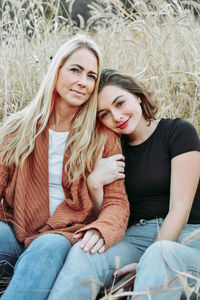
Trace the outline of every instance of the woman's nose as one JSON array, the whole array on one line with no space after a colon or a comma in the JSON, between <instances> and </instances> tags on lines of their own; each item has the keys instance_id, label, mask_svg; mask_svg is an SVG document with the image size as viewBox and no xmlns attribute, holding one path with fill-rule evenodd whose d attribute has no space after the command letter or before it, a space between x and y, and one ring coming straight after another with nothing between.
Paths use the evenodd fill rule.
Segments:
<instances>
[{"instance_id":1,"label":"woman's nose","mask_svg":"<svg viewBox=\"0 0 200 300\"><path fill-rule=\"evenodd\" d=\"M82 73L79 78L78 83L80 86L86 86L87 81L86 76L84 73Z\"/></svg>"},{"instance_id":2,"label":"woman's nose","mask_svg":"<svg viewBox=\"0 0 200 300\"><path fill-rule=\"evenodd\" d=\"M123 116L121 112L119 111L115 111L112 113L113 119L115 122L120 122L122 120Z\"/></svg>"}]
</instances>

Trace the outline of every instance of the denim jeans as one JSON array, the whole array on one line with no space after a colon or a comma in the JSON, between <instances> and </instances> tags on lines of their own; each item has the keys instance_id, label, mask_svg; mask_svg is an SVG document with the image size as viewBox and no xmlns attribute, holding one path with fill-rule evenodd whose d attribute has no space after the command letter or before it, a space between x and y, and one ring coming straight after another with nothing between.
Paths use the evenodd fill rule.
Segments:
<instances>
[{"instance_id":1,"label":"denim jeans","mask_svg":"<svg viewBox=\"0 0 200 300\"><path fill-rule=\"evenodd\" d=\"M199 262L200 250L200 237L186 245L181 244L182 240L190 233L200 227L200 225L186 225L181 233L177 242L164 241L153 243L156 237L163 220L160 219L148 221L142 220L137 224L129 228L121 241L101 254L97 254L84 253L80 246L79 242L72 247L68 240L60 235L52 234L46 234L35 239L19 258L15 267L14 275L8 287L1 300L9 300L13 299L22 300L40 300L44 299L53 300L76 300L80 299L85 300L95 299L101 286L108 285L112 282L112 273L120 267L133 262L139 262L138 266L138 270L133 293L137 293L143 291L146 293L157 285L166 283L166 279L172 279L181 271L185 271L198 276L200 268ZM174 290L171 290L171 294L160 294L152 297L153 300L171 299L179 299L181 292L181 285L179 280L172 280ZM148 299L147 296L134 298L139 300ZM163 286L155 291L162 292ZM195 280L191 280L191 284L195 284Z\"/></svg>"},{"instance_id":2,"label":"denim jeans","mask_svg":"<svg viewBox=\"0 0 200 300\"><path fill-rule=\"evenodd\" d=\"M42 300L47 298L53 284L60 270L71 247L71 243L63 236L58 234L45 234L40 236L33 241L27 249L23 253L23 247L16 239L11 227L5 223L0 222L0 258L3 262L7 261L9 263L0 265L0 271L5 273L5 265L6 267L11 263L16 263L13 276L6 290L1 297L1 300Z\"/></svg>"},{"instance_id":3,"label":"denim jeans","mask_svg":"<svg viewBox=\"0 0 200 300\"><path fill-rule=\"evenodd\" d=\"M145 251L140 260L138 266L136 279L134 285L133 299L140 300L145 300L149 299L156 300L179 300L184 286L189 290L189 295L192 291L192 286L194 289L195 283L198 291L198 285L200 278L200 231L199 233L199 237L189 240L185 245L183 240L195 231L200 230L200 224L186 224L176 242L170 241L159 241L154 243ZM163 219L159 219L155 228L156 232L156 227L160 227L163 223ZM155 220L145 222L144 228L149 226L149 224L155 222ZM145 295L137 296L138 292ZM152 297L148 299L148 295Z\"/></svg>"},{"instance_id":4,"label":"denim jeans","mask_svg":"<svg viewBox=\"0 0 200 300\"><path fill-rule=\"evenodd\" d=\"M14 269L14 266L17 260L21 254L23 250L23 244L18 242L15 236L11 226L10 226L5 223L0 221L0 278L6 276L10 277L13 273Z\"/></svg>"},{"instance_id":5,"label":"denim jeans","mask_svg":"<svg viewBox=\"0 0 200 300\"><path fill-rule=\"evenodd\" d=\"M149 224L148 228L144 229L144 226L139 224L128 229L123 239L118 243L110 248L105 252L101 254L95 253L97 254L84 253L80 248L79 242L72 247L62 269L59 274L50 294L48 300L66 299L75 300L79 299L81 294L81 299L85 300L96 299L97 294L101 286L110 285L113 279L112 275L115 270L127 264L134 262L138 262L143 253L152 243L155 239L157 234L154 230L154 224Z\"/></svg>"},{"instance_id":6,"label":"denim jeans","mask_svg":"<svg viewBox=\"0 0 200 300\"><path fill-rule=\"evenodd\" d=\"M159 229L163 222L162 219L148 221L142 220L137 224L128 229L123 239L117 244L113 246L105 252L101 254L97 254L84 253L80 248L79 243L75 244L71 249L49 295L48 300L68 299L73 300L81 299L86 300L95 299L101 286L110 284L112 279L112 273L118 268L133 262L139 262L139 270L136 279L134 293L145 290L149 287L156 285L158 282L165 283L166 277L169 278L178 272L187 270L188 272L195 271L195 275L199 272L200 268L198 261L200 253L200 240L199 238L185 246L179 243L189 234L200 227L199 225L186 225L183 230L177 242L166 241L154 243L156 237ZM171 257L169 262L173 268L172 272L165 268L162 255L158 255L162 243L164 247L169 244L173 246L174 251L171 251L170 247L166 247L166 258ZM181 290L180 285L180 281L177 281L178 288L165 298L161 294L151 299L180 299ZM137 297L132 299L148 299L147 296L142 298ZM153 258L150 260L149 253L153 252ZM158 249L155 253L154 255L154 249ZM170 256L168 252L171 252Z\"/></svg>"}]
</instances>

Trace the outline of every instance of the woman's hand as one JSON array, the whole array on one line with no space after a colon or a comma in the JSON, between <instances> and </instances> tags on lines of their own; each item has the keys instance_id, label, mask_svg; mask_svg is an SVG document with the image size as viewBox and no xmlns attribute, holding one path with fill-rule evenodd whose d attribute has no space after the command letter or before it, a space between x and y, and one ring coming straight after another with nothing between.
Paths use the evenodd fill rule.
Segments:
<instances>
[{"instance_id":1,"label":"woman's hand","mask_svg":"<svg viewBox=\"0 0 200 300\"><path fill-rule=\"evenodd\" d=\"M116 283L111 287L106 290L107 293L112 293L113 295L121 290L124 291L132 290L133 288L136 272L137 267L137 263L134 263L127 265L120 269L114 272L113 277L115 278L117 277L117 281L115 281ZM123 278L120 278L121 276ZM118 280L119 277L120 279Z\"/></svg>"},{"instance_id":2,"label":"woman's hand","mask_svg":"<svg viewBox=\"0 0 200 300\"><path fill-rule=\"evenodd\" d=\"M118 270L114 272L113 276L115 276L120 277L124 275L132 273L130 274L135 275L136 273L137 267L137 263L131 263L133 264L129 264L120 269L118 269Z\"/></svg>"},{"instance_id":3,"label":"woman's hand","mask_svg":"<svg viewBox=\"0 0 200 300\"><path fill-rule=\"evenodd\" d=\"M92 254L93 254L97 252L99 253L103 253L105 250L105 244L104 240L101 235L101 234L98 230L92 229L86 232L82 232L74 235L74 239L78 240L82 238L83 237L82 241L80 245L84 252L89 252Z\"/></svg>"},{"instance_id":4,"label":"woman's hand","mask_svg":"<svg viewBox=\"0 0 200 300\"><path fill-rule=\"evenodd\" d=\"M125 163L124 162L124 158L122 154L117 154L106 158L102 158L102 156L104 148L103 147L96 161L94 166L93 171L87 178L87 183L90 195L94 205L93 214L96 217L98 217L103 201L104 196L103 187L105 185L111 183L116 180L125 177L124 172Z\"/></svg>"},{"instance_id":5,"label":"woman's hand","mask_svg":"<svg viewBox=\"0 0 200 300\"><path fill-rule=\"evenodd\" d=\"M103 147L96 161L93 170L93 172L88 176L90 181L91 180L100 186L103 186L113 182L114 181L118 179L123 178L125 177L124 172L125 163L124 162L124 156L121 154L116 154L106 158L102 158L104 148Z\"/></svg>"}]
</instances>

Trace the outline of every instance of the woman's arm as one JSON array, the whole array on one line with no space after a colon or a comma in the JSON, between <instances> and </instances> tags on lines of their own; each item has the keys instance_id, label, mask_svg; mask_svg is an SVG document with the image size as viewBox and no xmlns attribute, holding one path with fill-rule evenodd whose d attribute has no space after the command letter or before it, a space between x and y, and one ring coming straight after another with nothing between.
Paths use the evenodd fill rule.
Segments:
<instances>
[{"instance_id":1,"label":"woman's arm","mask_svg":"<svg viewBox=\"0 0 200 300\"><path fill-rule=\"evenodd\" d=\"M94 171L88 175L87 179L87 183L90 195L94 205L93 214L96 217L98 217L103 201L104 193L103 186L111 183L118 179L124 178L125 177L124 172L125 163L124 162L124 156L121 154L116 154L106 158L102 158L104 147L100 153L100 154L95 163L93 170Z\"/></svg>"},{"instance_id":2,"label":"woman's arm","mask_svg":"<svg viewBox=\"0 0 200 300\"><path fill-rule=\"evenodd\" d=\"M5 221L6 217L11 218L11 216L8 212L7 214L6 204L4 200L3 201L2 196L7 184L9 175L9 168L3 165L0 165L0 220Z\"/></svg>"},{"instance_id":3,"label":"woman's arm","mask_svg":"<svg viewBox=\"0 0 200 300\"><path fill-rule=\"evenodd\" d=\"M193 201L196 191L200 176L200 152L196 151L192 151L177 156L172 159L171 166L171 178L170 199L170 203L169 212L166 217L164 222L156 239L156 241L161 240L169 240L176 241L185 224L186 224L188 219ZM117 276L122 276L125 274L130 273L135 274L136 272L137 264L133 263L122 268L116 271Z\"/></svg>"},{"instance_id":4,"label":"woman's arm","mask_svg":"<svg viewBox=\"0 0 200 300\"><path fill-rule=\"evenodd\" d=\"M103 197L98 198L94 192L92 200L96 199L98 204L99 212L98 216L95 221L87 225L75 233L74 237L77 239L83 238L81 243L83 251L89 251L94 254L93 250L100 252L100 253L116 243L122 238L127 227L130 210L129 209L129 204L124 185L123 174L115 174L117 169L119 173L124 169L124 162L120 159L124 159L121 153L121 147L117 136L109 131L103 153L103 157L99 157L93 171L93 175L96 179L92 182L99 184L100 188L103 187ZM100 162L101 167L97 173L97 166ZM98 243L98 250L94 248ZM100 177L96 175L100 173ZM90 245L89 250L87 245Z\"/></svg>"},{"instance_id":5,"label":"woman's arm","mask_svg":"<svg viewBox=\"0 0 200 300\"><path fill-rule=\"evenodd\" d=\"M94 204L93 215L97 218L100 212L103 203L104 195L104 185L110 184L118 179L125 177L124 172L125 163L124 162L124 156L121 154L116 154L102 159L104 148L103 147L95 163L93 171L87 178L87 184L91 198ZM85 234L82 232L74 235L74 238L78 240L82 238L81 247L85 253L89 251L93 254L97 252L101 253L105 251L105 246L104 241L100 233L96 230L90 229Z\"/></svg>"},{"instance_id":6,"label":"woman's arm","mask_svg":"<svg viewBox=\"0 0 200 300\"><path fill-rule=\"evenodd\" d=\"M171 162L171 173L170 196L170 200L169 211L164 221L156 240L169 240L176 241L185 224L187 223L194 198L198 184L200 176L200 151L191 151L186 153L181 154L173 158Z\"/></svg>"}]
</instances>

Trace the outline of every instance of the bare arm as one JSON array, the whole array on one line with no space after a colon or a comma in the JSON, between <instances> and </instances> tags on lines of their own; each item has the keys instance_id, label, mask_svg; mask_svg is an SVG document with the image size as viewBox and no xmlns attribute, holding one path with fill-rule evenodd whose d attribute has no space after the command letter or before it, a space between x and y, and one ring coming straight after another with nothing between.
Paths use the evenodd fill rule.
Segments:
<instances>
[{"instance_id":1,"label":"bare arm","mask_svg":"<svg viewBox=\"0 0 200 300\"><path fill-rule=\"evenodd\" d=\"M172 159L171 166L171 174L170 197L170 202L169 211L164 221L156 240L170 240L175 241L184 227L188 220L193 201L195 195L199 180L200 176L200 152L196 151L192 151L177 156ZM173 228L173 230L170 229Z\"/></svg>"}]
</instances>

